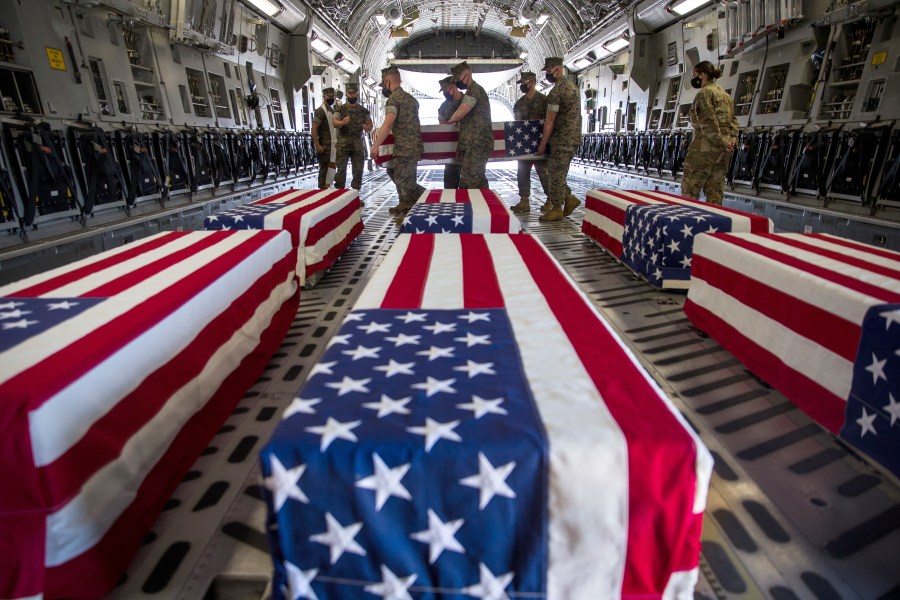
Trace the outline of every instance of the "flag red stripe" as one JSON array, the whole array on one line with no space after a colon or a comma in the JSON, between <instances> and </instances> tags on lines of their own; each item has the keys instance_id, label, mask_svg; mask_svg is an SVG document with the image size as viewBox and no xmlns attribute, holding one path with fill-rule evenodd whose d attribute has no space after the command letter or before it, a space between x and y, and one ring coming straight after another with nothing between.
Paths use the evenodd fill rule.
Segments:
<instances>
[{"instance_id":1,"label":"flag red stripe","mask_svg":"<svg viewBox=\"0 0 900 600\"><path fill-rule=\"evenodd\" d=\"M685 516L693 513L696 453L693 440L620 346L618 341L600 321L575 288L560 271L556 263L531 236L510 236L592 380L627 440L629 461L629 515L626 565L622 594L657 594L665 588L671 572L695 568L699 560L699 541L690 523L685 523ZM667 552L660 552L658 541L665 539ZM652 507L653 515L643 512L643 507Z\"/></svg>"},{"instance_id":2,"label":"flag red stripe","mask_svg":"<svg viewBox=\"0 0 900 600\"><path fill-rule=\"evenodd\" d=\"M443 190L441 189L432 189L434 190L429 190L425 200L423 201L426 203L440 203Z\"/></svg>"},{"instance_id":3,"label":"flag red stripe","mask_svg":"<svg viewBox=\"0 0 900 600\"><path fill-rule=\"evenodd\" d=\"M322 192L322 190L311 190L302 196L284 201L280 204L288 205L292 205L300 203ZM322 199L332 199L341 196L348 191L344 189L333 189ZM310 207L318 205L318 201L309 205Z\"/></svg>"},{"instance_id":4,"label":"flag red stripe","mask_svg":"<svg viewBox=\"0 0 900 600\"><path fill-rule=\"evenodd\" d=\"M15 292L12 296L23 297L38 297L51 292L73 282L131 259L144 253L176 241L181 238L191 233L189 232L169 232L151 241L133 247L127 250L78 268L68 271L41 283Z\"/></svg>"},{"instance_id":5,"label":"flag red stripe","mask_svg":"<svg viewBox=\"0 0 900 600\"><path fill-rule=\"evenodd\" d=\"M319 192L321 190L300 190L293 188L291 188L284 191L258 200L250 203L253 205L262 205L272 203L284 203L283 198L301 191L302 193L298 195L297 200L300 201Z\"/></svg>"},{"instance_id":6,"label":"flag red stripe","mask_svg":"<svg viewBox=\"0 0 900 600\"><path fill-rule=\"evenodd\" d=\"M342 241L332 247L321 260L315 263L305 265L305 274L307 278L311 275L321 270L329 268L335 263L338 258L350 245L358 235L362 232L364 227L362 221L357 221L354 225L352 229Z\"/></svg>"},{"instance_id":7,"label":"flag red stripe","mask_svg":"<svg viewBox=\"0 0 900 600\"><path fill-rule=\"evenodd\" d=\"M737 331L733 326L705 308L694 303L689 296L684 306L684 312L694 326L715 338L723 347L727 348L750 371L765 377L767 382L782 393L809 416L836 435L843 424L846 400L834 394L806 375L787 366L782 359Z\"/></svg>"},{"instance_id":8,"label":"flag red stripe","mask_svg":"<svg viewBox=\"0 0 900 600\"><path fill-rule=\"evenodd\" d=\"M354 199L338 210L329 214L313 226L308 229L305 246L314 246L326 236L337 229L341 225L355 216L360 209L358 201Z\"/></svg>"},{"instance_id":9,"label":"flag red stripe","mask_svg":"<svg viewBox=\"0 0 900 600\"><path fill-rule=\"evenodd\" d=\"M484 237L480 235L460 235L459 239L462 251L463 299L464 308L476 309L481 308L499 308L505 306L496 273L493 259Z\"/></svg>"},{"instance_id":10,"label":"flag red stripe","mask_svg":"<svg viewBox=\"0 0 900 600\"><path fill-rule=\"evenodd\" d=\"M601 193L609 195L620 199L632 204L643 205L653 204L652 203L631 197L623 193L613 190L600 190ZM621 222L624 224L624 217Z\"/></svg>"},{"instance_id":11,"label":"flag red stripe","mask_svg":"<svg viewBox=\"0 0 900 600\"><path fill-rule=\"evenodd\" d=\"M115 318L36 364L22 371L0 386L0 395L7 397L26 397L32 399L29 407L33 410L122 347L162 320L175 309L181 306L224 274L278 235L281 231L260 231L185 277L177 281L142 303L137 308ZM33 381L43 381L39 392L34 389ZM216 237L218 232L211 232L209 237Z\"/></svg>"},{"instance_id":12,"label":"flag red stripe","mask_svg":"<svg viewBox=\"0 0 900 600\"><path fill-rule=\"evenodd\" d=\"M860 325L844 319L823 309L814 303L806 302L779 289L768 285L740 272L727 267L704 255L695 254L692 261L692 278L705 281L713 287L722 290L734 299L790 329L798 335L810 340L849 361L854 360L861 333Z\"/></svg>"},{"instance_id":13,"label":"flag red stripe","mask_svg":"<svg viewBox=\"0 0 900 600\"><path fill-rule=\"evenodd\" d=\"M327 204L336 198L346 193L344 190L334 190L322 198L308 205L303 206L291 211L284 215L281 229L288 231L291 237L292 245L295 249L299 249L300 241L301 219L309 213Z\"/></svg>"},{"instance_id":14,"label":"flag red stripe","mask_svg":"<svg viewBox=\"0 0 900 600\"><path fill-rule=\"evenodd\" d=\"M510 223L511 215L509 210L499 196L491 190L487 189L481 191L489 211L491 220L490 233L510 233Z\"/></svg>"},{"instance_id":15,"label":"flag red stripe","mask_svg":"<svg viewBox=\"0 0 900 600\"><path fill-rule=\"evenodd\" d=\"M386 309L395 308L413 308L421 306L429 267L434 249L434 234L419 234L409 236L409 245L401 260L396 273L383 299L381 307Z\"/></svg>"},{"instance_id":16,"label":"flag red stripe","mask_svg":"<svg viewBox=\"0 0 900 600\"><path fill-rule=\"evenodd\" d=\"M292 252L279 260L225 310L208 323L184 349L153 373L149 373L135 390L116 404L109 412L93 424L76 445L52 463L41 469L51 505L60 505L76 494L88 479L97 471L118 456L126 442L150 420L169 400L173 394L183 387L200 372L219 348L227 344L233 334L252 318L259 306L269 298L273 290L283 283L295 267L295 257Z\"/></svg>"},{"instance_id":17,"label":"flag red stripe","mask_svg":"<svg viewBox=\"0 0 900 600\"><path fill-rule=\"evenodd\" d=\"M468 189L457 189L455 193L455 203L463 203L470 202Z\"/></svg>"},{"instance_id":18,"label":"flag red stripe","mask_svg":"<svg viewBox=\"0 0 900 600\"><path fill-rule=\"evenodd\" d=\"M874 263L874 262L845 254L832 249L826 248L807 243L803 238L789 237L777 234L769 234L760 236L828 258L832 260L868 271L893 279L900 279L900 260L897 261L897 268L892 268ZM889 301L893 303L900 302L900 294L896 294L895 299ZM899 260L898 256L891 257Z\"/></svg>"},{"instance_id":19,"label":"flag red stripe","mask_svg":"<svg viewBox=\"0 0 900 600\"><path fill-rule=\"evenodd\" d=\"M843 238L821 234L810 234L808 237L822 240L832 244L838 245L872 254L879 257L895 261L900 261L900 253L876 247L866 244Z\"/></svg>"},{"instance_id":20,"label":"flag red stripe","mask_svg":"<svg viewBox=\"0 0 900 600\"><path fill-rule=\"evenodd\" d=\"M280 345L296 313L299 300L298 293L282 305L261 337L259 344L242 362L239 368L224 380L202 411L195 414L181 430L165 454L144 480L133 502L96 546L69 562L47 569L47 584L44 594L46 598L72 597L73 590L79 590L84 597L98 598L110 592L137 552L145 535L152 527L163 507L192 465L243 396L263 371L273 353Z\"/></svg>"},{"instance_id":21,"label":"flag red stripe","mask_svg":"<svg viewBox=\"0 0 900 600\"><path fill-rule=\"evenodd\" d=\"M844 275L796 257L751 241L749 239L731 234L714 234L717 238L749 251L779 262L862 294L868 295L887 303L900 303L900 295L879 286L867 283L855 277ZM784 242L789 240L774 233L774 239ZM756 235L768 238L772 236Z\"/></svg>"},{"instance_id":22,"label":"flag red stripe","mask_svg":"<svg viewBox=\"0 0 900 600\"><path fill-rule=\"evenodd\" d=\"M119 277L84 293L78 296L88 298L106 298L123 292L141 283L167 269L221 242L224 237L233 235L230 231L220 233L221 237L212 235L206 236L195 243L174 253L164 256L150 263L125 273Z\"/></svg>"},{"instance_id":23,"label":"flag red stripe","mask_svg":"<svg viewBox=\"0 0 900 600\"><path fill-rule=\"evenodd\" d=\"M623 247L621 241L615 239L607 232L584 220L582 226L582 232L590 238L596 241L610 252L614 257L621 257L623 252Z\"/></svg>"}]
</instances>

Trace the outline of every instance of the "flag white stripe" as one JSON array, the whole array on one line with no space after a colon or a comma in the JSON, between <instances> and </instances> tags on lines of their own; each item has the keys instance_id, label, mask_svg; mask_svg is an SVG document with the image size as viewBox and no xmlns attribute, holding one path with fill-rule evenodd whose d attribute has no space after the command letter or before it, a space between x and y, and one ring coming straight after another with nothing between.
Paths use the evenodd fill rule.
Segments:
<instances>
[{"instance_id":1,"label":"flag white stripe","mask_svg":"<svg viewBox=\"0 0 900 600\"><path fill-rule=\"evenodd\" d=\"M627 542L629 489L627 444L623 433L609 412L516 248L507 236L485 236L497 268L497 275L526 375L547 433L550 451L549 480L549 534L548 599L610 598L619 597L623 582ZM589 536L576 535L576 531L591 531Z\"/></svg>"},{"instance_id":2,"label":"flag white stripe","mask_svg":"<svg viewBox=\"0 0 900 600\"><path fill-rule=\"evenodd\" d=\"M195 339L199 331L229 307L232 302L255 283L259 273L266 273L273 264L292 251L286 233L270 241L165 318L114 353L57 394L29 413L29 425L35 464L39 467L50 464L76 444L94 423L141 384L133 374L152 374ZM142 302L162 289L200 269L222 248L217 245L205 252L152 278L142 290L134 294L116 295L92 310L117 315L139 306ZM77 330L79 338L86 334L81 319L82 315L35 337L63 337L56 330ZM166 281L166 286L154 285ZM114 308L104 308L110 303Z\"/></svg>"},{"instance_id":3,"label":"flag white stripe","mask_svg":"<svg viewBox=\"0 0 900 600\"><path fill-rule=\"evenodd\" d=\"M603 231L607 232L611 237L621 243L624 231L624 227L598 212L591 210L584 210L584 221Z\"/></svg>"},{"instance_id":4,"label":"flag white stripe","mask_svg":"<svg viewBox=\"0 0 900 600\"><path fill-rule=\"evenodd\" d=\"M895 253L893 258L885 257L866 250L849 247L835 242L843 238L831 236L826 236L836 241L813 237L808 235L796 233L785 233L778 236L802 242L808 245L828 250L852 258L862 260L873 266L877 266L883 268L897 271L897 279L900 279L900 253Z\"/></svg>"},{"instance_id":5,"label":"flag white stripe","mask_svg":"<svg viewBox=\"0 0 900 600\"><path fill-rule=\"evenodd\" d=\"M381 308L380 307L397 271L400 263L408 248L410 241L410 235L398 235L381 265L376 269L373 277L366 285L354 306L356 310Z\"/></svg>"},{"instance_id":6,"label":"flag white stripe","mask_svg":"<svg viewBox=\"0 0 900 600\"><path fill-rule=\"evenodd\" d=\"M491 232L491 213L484 195L481 190L477 189L468 190L472 213L472 231L483 232ZM518 219L509 219L518 223Z\"/></svg>"},{"instance_id":7,"label":"flag white stripe","mask_svg":"<svg viewBox=\"0 0 900 600\"><path fill-rule=\"evenodd\" d=\"M241 232L245 234L228 236L194 256L188 261L183 261L141 282L122 294L118 294L78 315L78 319L72 319L30 338L0 354L0 363L4 365L0 375L1 385L24 370L45 360L53 354L82 338L91 332L144 302L149 297L170 286L188 273L202 266L243 241L254 232ZM95 282L104 283L111 280L105 270L86 277L92 283L87 289L96 288ZM73 286L66 286L43 296L47 298L69 298L65 291ZM133 268L143 265L147 261L126 261ZM183 238L197 240L193 235L207 235L201 232ZM118 264L112 268L121 275ZM165 245L170 250L176 246ZM159 257L154 250L151 255ZM73 268L79 268L81 264L76 264ZM160 249L166 255L166 250Z\"/></svg>"},{"instance_id":8,"label":"flag white stripe","mask_svg":"<svg viewBox=\"0 0 900 600\"><path fill-rule=\"evenodd\" d=\"M161 410L127 441L119 457L95 473L84 485L77 496L47 518L45 565L49 567L61 565L94 546L105 534L136 497L141 482L162 457L186 422L203 408L222 382L259 343L261 335L270 324L272 316L295 291L292 275L274 289L268 298L258 306L254 315L217 350L199 374L170 397Z\"/></svg>"},{"instance_id":9,"label":"flag white stripe","mask_svg":"<svg viewBox=\"0 0 900 600\"><path fill-rule=\"evenodd\" d=\"M853 363L795 332L786 325L774 320L750 307L718 288L713 287L703 280L694 278L690 291L690 301L709 311L732 326L743 336L771 352L790 368L816 380L819 384L837 396L845 399L849 396Z\"/></svg>"},{"instance_id":10,"label":"flag white stripe","mask_svg":"<svg viewBox=\"0 0 900 600\"><path fill-rule=\"evenodd\" d=\"M463 306L463 274L462 251L458 236L442 235L434 235L434 249L430 266L430 272L440 273L440 276L429 276L426 280L421 306L436 309L457 309Z\"/></svg>"}]
</instances>

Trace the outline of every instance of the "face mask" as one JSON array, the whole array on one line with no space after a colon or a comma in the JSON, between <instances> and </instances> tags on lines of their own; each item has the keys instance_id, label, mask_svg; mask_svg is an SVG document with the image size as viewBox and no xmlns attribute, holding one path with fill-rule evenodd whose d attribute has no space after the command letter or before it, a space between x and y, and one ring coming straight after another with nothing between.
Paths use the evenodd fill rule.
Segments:
<instances>
[{"instance_id":1,"label":"face mask","mask_svg":"<svg viewBox=\"0 0 900 600\"><path fill-rule=\"evenodd\" d=\"M326 98L325 102L330 106L331 106L334 104L335 100L334 98Z\"/></svg>"},{"instance_id":2,"label":"face mask","mask_svg":"<svg viewBox=\"0 0 900 600\"><path fill-rule=\"evenodd\" d=\"M698 76L693 78L690 81L691 86L696 89L700 89L702 86L702 79Z\"/></svg>"},{"instance_id":3,"label":"face mask","mask_svg":"<svg viewBox=\"0 0 900 600\"><path fill-rule=\"evenodd\" d=\"M358 97L348 97L347 100L348 103L352 104L356 104L358 101Z\"/></svg>"},{"instance_id":4,"label":"face mask","mask_svg":"<svg viewBox=\"0 0 900 600\"><path fill-rule=\"evenodd\" d=\"M381 92L382 92L382 95L386 98L390 98L391 96L391 91L384 87Z\"/></svg>"},{"instance_id":5,"label":"face mask","mask_svg":"<svg viewBox=\"0 0 900 600\"><path fill-rule=\"evenodd\" d=\"M545 77L546 79L550 84L554 84L557 80L555 76L548 72Z\"/></svg>"},{"instance_id":6,"label":"face mask","mask_svg":"<svg viewBox=\"0 0 900 600\"><path fill-rule=\"evenodd\" d=\"M460 90L466 90L468 86L466 84L461 81L457 81L456 83L456 87Z\"/></svg>"},{"instance_id":7,"label":"face mask","mask_svg":"<svg viewBox=\"0 0 900 600\"><path fill-rule=\"evenodd\" d=\"M452 100L454 96L452 93L448 92L444 92L443 94L446 100Z\"/></svg>"},{"instance_id":8,"label":"face mask","mask_svg":"<svg viewBox=\"0 0 900 600\"><path fill-rule=\"evenodd\" d=\"M529 89L529 85L530 84L524 83L519 86L522 93L527 93Z\"/></svg>"}]
</instances>

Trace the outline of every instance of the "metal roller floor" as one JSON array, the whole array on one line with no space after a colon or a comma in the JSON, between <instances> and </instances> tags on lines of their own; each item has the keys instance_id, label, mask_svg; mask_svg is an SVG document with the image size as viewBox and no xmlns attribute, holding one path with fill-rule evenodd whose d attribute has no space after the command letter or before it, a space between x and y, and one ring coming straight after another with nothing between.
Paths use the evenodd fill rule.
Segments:
<instances>
[{"instance_id":1,"label":"metal roller floor","mask_svg":"<svg viewBox=\"0 0 900 600\"><path fill-rule=\"evenodd\" d=\"M580 234L581 208L562 223L541 224L537 221L542 195L533 199L534 210L524 220L529 232L539 237L621 335L713 452L716 462L704 525L700 580L694 597L701 599L900 599L900 489L896 481L864 463L716 344L691 327L682 310L684 294L657 292ZM397 235L397 223L386 210L396 202L393 185L382 171L367 175L363 188L365 231L313 289L304 290L295 320L279 351L176 491L111 598L260 599L269 595L271 565L263 529L264 511L257 455L312 366ZM491 187L512 204L517 201L515 169L493 168L488 171ZM440 169L419 169L419 180L425 187L442 188ZM588 179L570 176L573 192L579 197L596 185Z\"/></svg>"}]
</instances>

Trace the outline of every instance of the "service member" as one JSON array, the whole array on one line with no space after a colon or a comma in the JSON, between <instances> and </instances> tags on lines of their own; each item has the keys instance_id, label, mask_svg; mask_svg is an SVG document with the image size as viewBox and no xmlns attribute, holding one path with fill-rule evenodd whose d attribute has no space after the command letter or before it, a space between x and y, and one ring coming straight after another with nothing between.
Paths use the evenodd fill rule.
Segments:
<instances>
[{"instance_id":1,"label":"service member","mask_svg":"<svg viewBox=\"0 0 900 600\"><path fill-rule=\"evenodd\" d=\"M548 200L551 208L538 219L543 222L559 221L573 212L580 202L572 193L567 183L567 174L576 150L581 145L581 117L580 96L576 87L568 80L560 57L546 57L543 69L547 81L555 85L548 96L548 103L542 138L538 147L537 154L545 154L548 143L551 149L547 162Z\"/></svg>"},{"instance_id":2,"label":"service member","mask_svg":"<svg viewBox=\"0 0 900 600\"><path fill-rule=\"evenodd\" d=\"M536 90L536 75L532 72L522 72L517 82L524 95L515 103L513 110L515 120L545 120L547 109L547 97ZM533 166L537 172L545 195L548 193L548 185L546 179L546 160L532 161L519 159L518 164L517 180L520 197L519 203L510 208L515 213L530 213L531 171ZM549 210L549 196L541 210Z\"/></svg>"},{"instance_id":3,"label":"service member","mask_svg":"<svg viewBox=\"0 0 900 600\"><path fill-rule=\"evenodd\" d=\"M465 91L460 106L448 120L449 124L460 123L460 129L457 153L457 160L460 164L460 172L459 189L485 189L489 187L486 175L486 165L490 157L494 142L489 99L485 90L472 79L472 71L467 62L463 61L452 68L451 73L457 89Z\"/></svg>"},{"instance_id":4,"label":"service member","mask_svg":"<svg viewBox=\"0 0 900 600\"><path fill-rule=\"evenodd\" d=\"M365 151L363 133L371 131L372 123L369 110L359 104L359 90L358 83L347 83L347 100L345 104L334 111L332 121L337 131L336 154L336 166L335 187L344 189L346 182L346 171L348 159L352 161L352 178L351 187L357 191L361 189Z\"/></svg>"},{"instance_id":5,"label":"service member","mask_svg":"<svg viewBox=\"0 0 900 600\"><path fill-rule=\"evenodd\" d=\"M341 90L336 90L335 95L336 98L334 107L336 108L334 109L341 107L343 104L344 92Z\"/></svg>"},{"instance_id":6,"label":"service member","mask_svg":"<svg viewBox=\"0 0 900 600\"><path fill-rule=\"evenodd\" d=\"M709 61L701 61L692 70L691 86L699 89L690 110L690 118L694 133L685 159L681 194L699 200L700 192L704 192L707 202L719 205L723 202L726 172L730 164L732 155L737 143L739 128L734 112L733 102L729 94L714 81L723 73Z\"/></svg>"},{"instance_id":7,"label":"service member","mask_svg":"<svg viewBox=\"0 0 900 600\"><path fill-rule=\"evenodd\" d=\"M330 184L328 177L329 167L333 167L336 160L335 149L336 138L332 118L332 107L335 101L335 90L330 87L323 89L323 103L314 112L311 128L311 135L319 163L318 184L319 189L326 189Z\"/></svg>"},{"instance_id":8,"label":"service member","mask_svg":"<svg viewBox=\"0 0 900 600\"><path fill-rule=\"evenodd\" d=\"M417 165L423 151L420 122L418 113L419 105L416 99L402 89L399 70L392 66L382 70L382 94L388 98L385 108L385 118L372 145L370 155L373 160L377 158L379 147L391 132L394 136L392 178L397 188L399 200L398 205L389 209L392 214L402 214L408 212L425 190L416 180Z\"/></svg>"},{"instance_id":9,"label":"service member","mask_svg":"<svg viewBox=\"0 0 900 600\"><path fill-rule=\"evenodd\" d=\"M440 124L447 124L452 115L459 107L461 103L462 94L458 89L453 81L451 75L439 81L441 91L445 99L438 109L438 120ZM457 189L459 185L460 166L457 164L448 164L444 166L444 189Z\"/></svg>"}]
</instances>

